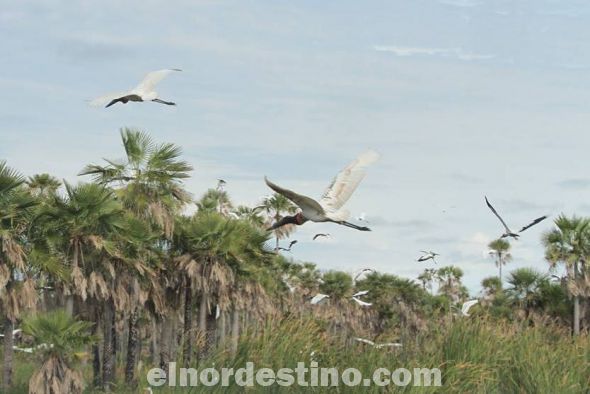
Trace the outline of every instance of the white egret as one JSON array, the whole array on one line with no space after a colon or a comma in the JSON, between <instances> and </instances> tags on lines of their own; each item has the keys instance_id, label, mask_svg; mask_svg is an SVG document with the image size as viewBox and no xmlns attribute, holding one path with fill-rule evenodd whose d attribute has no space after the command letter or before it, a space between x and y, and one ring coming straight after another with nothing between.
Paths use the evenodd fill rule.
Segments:
<instances>
[{"instance_id":1,"label":"white egret","mask_svg":"<svg viewBox=\"0 0 590 394\"><path fill-rule=\"evenodd\" d=\"M265 181L268 186L277 193L283 195L299 207L301 211L293 216L286 216L274 224L269 230L273 230L287 224L292 224L301 225L308 221L319 222L332 222L362 231L370 231L369 227L361 227L346 221L350 215L349 211L342 208L349 199L364 177L368 166L378 160L379 154L371 150L369 150L363 153L339 173L334 179L319 201L283 188L273 183L265 177Z\"/></svg>"},{"instance_id":2,"label":"white egret","mask_svg":"<svg viewBox=\"0 0 590 394\"><path fill-rule=\"evenodd\" d=\"M463 303L461 310L461 314L466 317L470 316L468 312L470 308L474 305L478 303L478 300L476 299L472 300L470 300Z\"/></svg>"},{"instance_id":3,"label":"white egret","mask_svg":"<svg viewBox=\"0 0 590 394\"><path fill-rule=\"evenodd\" d=\"M353 299L358 304L363 307L367 307L372 306L372 303L369 303L361 300L355 297L352 297L352 301Z\"/></svg>"},{"instance_id":4,"label":"white egret","mask_svg":"<svg viewBox=\"0 0 590 394\"><path fill-rule=\"evenodd\" d=\"M419 262L425 262L423 261L431 260L436 263L435 257L438 256L439 256L439 254L431 251L423 251L423 250L420 252L425 253L416 260Z\"/></svg>"}]
</instances>

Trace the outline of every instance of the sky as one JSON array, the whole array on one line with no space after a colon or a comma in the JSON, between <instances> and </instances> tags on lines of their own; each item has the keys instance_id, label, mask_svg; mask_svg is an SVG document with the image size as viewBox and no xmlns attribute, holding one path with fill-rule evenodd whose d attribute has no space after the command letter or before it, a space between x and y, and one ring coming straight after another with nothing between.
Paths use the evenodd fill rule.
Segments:
<instances>
[{"instance_id":1,"label":"sky","mask_svg":"<svg viewBox=\"0 0 590 394\"><path fill-rule=\"evenodd\" d=\"M118 129L131 126L149 132L156 141L181 144L184 158L196 168L185 186L197 198L222 177L235 204L255 205L270 192L262 177L312 197L319 197L336 173L367 147L382 154L347 205L355 216L365 213L373 232L360 232L332 224L307 223L291 237L300 241L289 255L296 260L315 262L321 270L337 269L351 272L367 267L413 279L432 264L415 262L422 249L439 252L438 266L455 264L465 272L464 282L475 295L483 278L498 273L485 245L500 235L503 229L484 204L486 194L513 230L546 213L552 217L527 231L512 247L513 260L504 271L525 266L547 271L541 237L559 214L590 215L588 162L590 83L590 3L583 1L532 0L514 1L457 0L371 1L228 1L222 0L152 1L0 1L0 159L27 175L46 172L73 183L87 180L76 175L86 164L124 157ZM133 88L147 72L164 68L182 68L157 86L162 99L177 102L176 108L152 103L116 105L107 109L88 106L88 101L104 94ZM311 241L318 231L332 234L329 240Z\"/></svg>"}]
</instances>

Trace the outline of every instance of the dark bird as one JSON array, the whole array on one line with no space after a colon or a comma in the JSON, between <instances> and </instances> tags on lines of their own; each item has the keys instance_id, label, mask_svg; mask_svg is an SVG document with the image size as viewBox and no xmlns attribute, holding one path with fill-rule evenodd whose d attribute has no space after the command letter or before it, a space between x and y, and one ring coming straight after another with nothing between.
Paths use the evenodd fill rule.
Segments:
<instances>
[{"instance_id":1,"label":"dark bird","mask_svg":"<svg viewBox=\"0 0 590 394\"><path fill-rule=\"evenodd\" d=\"M328 237L331 235L327 233L319 233L314 235L313 240L315 240L320 237Z\"/></svg>"},{"instance_id":2,"label":"dark bird","mask_svg":"<svg viewBox=\"0 0 590 394\"><path fill-rule=\"evenodd\" d=\"M331 222L342 225L362 231L370 231L369 227L362 227L346 221L350 215L348 211L342 208L349 199L358 186L365 175L366 167L375 162L380 157L376 152L369 150L362 154L339 173L334 179L319 201L283 188L273 183L265 177L265 181L268 186L277 193L282 195L290 200L300 208L300 212L293 216L286 216L272 225L268 230L273 230L287 224L292 224L301 225L308 221L319 222Z\"/></svg>"},{"instance_id":3,"label":"dark bird","mask_svg":"<svg viewBox=\"0 0 590 394\"><path fill-rule=\"evenodd\" d=\"M299 241L295 240L292 240L294 241L291 241L288 247L289 248L278 247L278 250L281 250L285 251L290 252L293 245L294 245Z\"/></svg>"},{"instance_id":4,"label":"dark bird","mask_svg":"<svg viewBox=\"0 0 590 394\"><path fill-rule=\"evenodd\" d=\"M514 233L507 225L488 200L486 196L485 198L486 203L489 208L500 221L505 228L505 232L501 236L501 238L511 237L517 241L520 235L517 233ZM518 232L521 233L531 227L546 219L549 216L545 215L536 219L529 224L523 227Z\"/></svg>"},{"instance_id":5,"label":"dark bird","mask_svg":"<svg viewBox=\"0 0 590 394\"><path fill-rule=\"evenodd\" d=\"M156 85L169 74L175 71L182 71L179 69L164 69L162 70L154 71L147 74L141 82L141 83L131 90L123 93L106 95L96 99L89 103L94 106L101 106L106 104L105 109L119 102L125 104L129 102L138 102L151 101L167 105L176 105L175 103L159 99L158 94L155 90Z\"/></svg>"}]
</instances>

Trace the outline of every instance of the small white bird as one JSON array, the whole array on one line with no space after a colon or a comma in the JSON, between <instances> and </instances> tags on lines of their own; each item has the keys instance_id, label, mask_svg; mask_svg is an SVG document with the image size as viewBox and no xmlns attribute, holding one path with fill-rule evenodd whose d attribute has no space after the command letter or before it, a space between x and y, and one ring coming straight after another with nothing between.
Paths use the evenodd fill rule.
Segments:
<instances>
[{"instance_id":1,"label":"small white bird","mask_svg":"<svg viewBox=\"0 0 590 394\"><path fill-rule=\"evenodd\" d=\"M321 303L324 300L330 297L329 296L329 295L319 293L313 297L310 301L311 304L314 305Z\"/></svg>"},{"instance_id":2,"label":"small white bird","mask_svg":"<svg viewBox=\"0 0 590 394\"><path fill-rule=\"evenodd\" d=\"M13 337L17 337L22 333L22 329L18 328L19 329L14 329L12 333L13 335ZM4 334L0 334L0 337L4 337L5 336Z\"/></svg>"},{"instance_id":3,"label":"small white bird","mask_svg":"<svg viewBox=\"0 0 590 394\"><path fill-rule=\"evenodd\" d=\"M154 87L163 79L171 73L177 71L182 71L179 69L164 69L162 70L154 71L147 74L141 82L141 83L131 90L123 93L105 95L96 99L91 101L90 105L95 106L101 106L106 104L105 109L119 102L125 104L130 101L137 102L151 101L167 105L177 105L173 102L165 101L158 98L159 96Z\"/></svg>"},{"instance_id":4,"label":"small white bird","mask_svg":"<svg viewBox=\"0 0 590 394\"><path fill-rule=\"evenodd\" d=\"M358 304L363 307L367 307L372 306L372 303L369 303L361 300L355 297L352 297L352 301L353 299Z\"/></svg>"},{"instance_id":5,"label":"small white bird","mask_svg":"<svg viewBox=\"0 0 590 394\"><path fill-rule=\"evenodd\" d=\"M470 316L468 312L470 308L474 305L478 303L478 300L476 299L472 300L470 300L463 303L461 310L462 315L467 317Z\"/></svg>"},{"instance_id":6,"label":"small white bird","mask_svg":"<svg viewBox=\"0 0 590 394\"><path fill-rule=\"evenodd\" d=\"M360 291L356 293L352 296L353 298L356 297L360 297L365 295L368 294L369 290L362 290L364 291Z\"/></svg>"},{"instance_id":7,"label":"small white bird","mask_svg":"<svg viewBox=\"0 0 590 394\"><path fill-rule=\"evenodd\" d=\"M342 208L349 199L364 177L368 166L378 160L379 156L375 151L369 150L360 155L337 175L319 200L319 202L311 198L281 187L273 183L265 177L265 181L268 186L277 193L282 195L290 200L302 210L293 216L286 216L272 225L268 230L273 230L287 224L292 224L301 225L308 221L319 222L332 222L362 231L370 231L369 227L363 227L350 223L346 221L350 215L349 211Z\"/></svg>"}]
</instances>

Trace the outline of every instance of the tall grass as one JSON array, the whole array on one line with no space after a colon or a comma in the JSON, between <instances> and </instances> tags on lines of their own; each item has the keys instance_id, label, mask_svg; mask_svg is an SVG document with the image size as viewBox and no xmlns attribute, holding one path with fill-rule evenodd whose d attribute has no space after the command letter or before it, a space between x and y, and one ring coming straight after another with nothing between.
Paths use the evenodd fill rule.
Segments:
<instances>
[{"instance_id":1,"label":"tall grass","mask_svg":"<svg viewBox=\"0 0 590 394\"><path fill-rule=\"evenodd\" d=\"M266 367L276 370L283 368L294 368L298 362L305 362L307 367L313 359L322 367L335 367L342 371L350 366L359 369L365 377L371 377L376 368L384 367L392 371L398 368L439 368L442 373L442 387L415 387L411 384L405 387L350 387L340 384L336 392L347 393L368 392L419 393L590 393L590 339L587 334L573 339L566 330L553 326L528 327L518 323L490 321L484 318L474 319L461 319L445 325L434 325L415 335L406 334L401 336L402 348L377 349L357 342L330 336L322 323L311 319L304 320L287 318L280 321L269 321L255 332L246 333L241 339L235 357L226 349L222 348L198 365L192 365L200 370L208 367L241 369L249 361L254 363L256 369ZM324 387L308 388L293 386L289 388L274 385L270 387L257 386L247 389L236 386L230 387L154 388L154 392L170 393L241 392L263 393L334 392L335 388ZM23 387L32 372L31 365L24 365L20 356L16 371L27 371L27 374L17 374L17 387ZM144 392L142 388L148 386L144 374L138 391L120 389L115 392ZM391 336L383 335L383 340L396 339ZM86 374L90 383L89 367Z\"/></svg>"}]
</instances>

